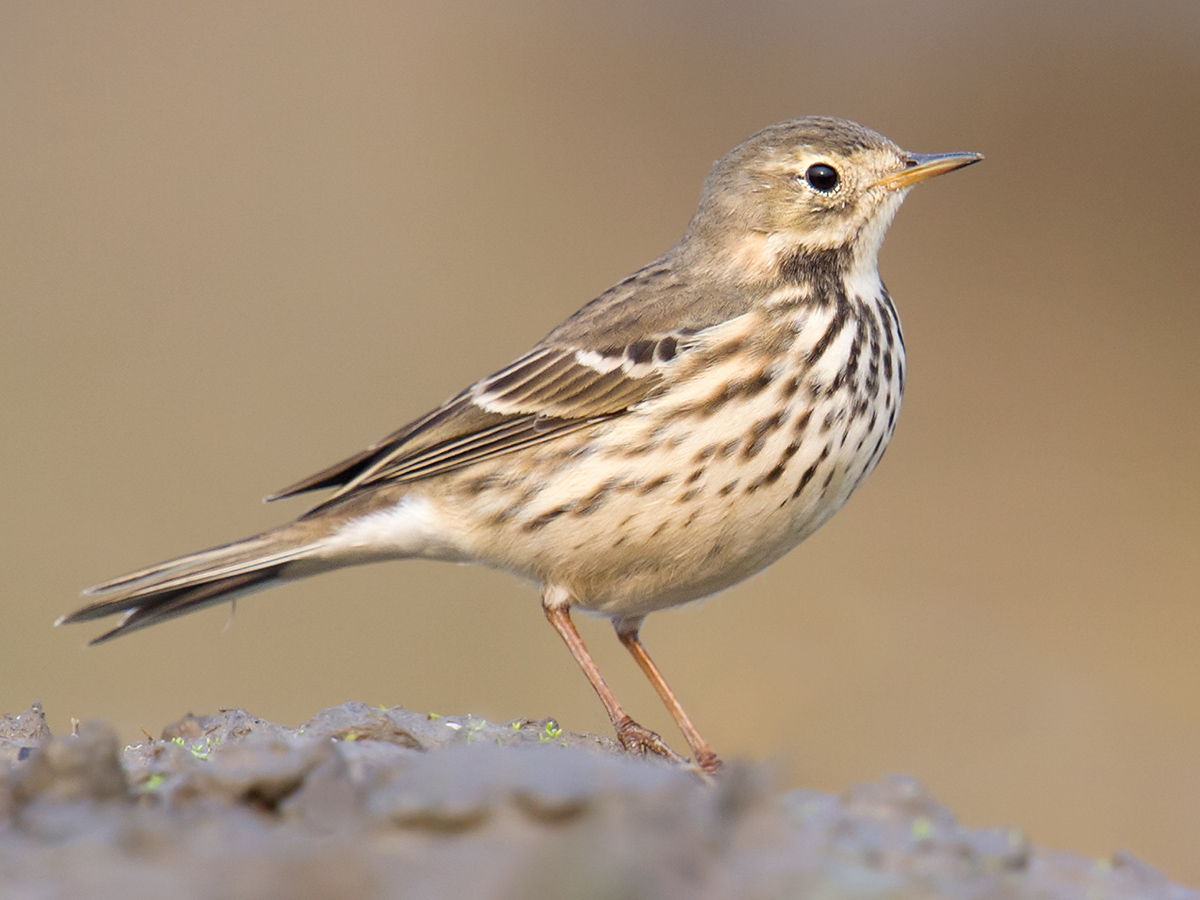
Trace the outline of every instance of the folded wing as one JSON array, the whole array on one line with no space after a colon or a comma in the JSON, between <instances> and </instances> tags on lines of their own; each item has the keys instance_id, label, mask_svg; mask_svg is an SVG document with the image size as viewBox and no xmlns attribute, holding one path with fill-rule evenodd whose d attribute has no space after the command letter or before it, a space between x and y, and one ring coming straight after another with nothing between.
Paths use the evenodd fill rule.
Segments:
<instances>
[{"instance_id":1,"label":"folded wing","mask_svg":"<svg viewBox=\"0 0 1200 900\"><path fill-rule=\"evenodd\" d=\"M352 491L383 483L398 484L432 477L553 439L623 413L655 394L678 355L686 349L688 336L669 334L639 340L625 346L592 350L542 344L504 369L472 386L423 418L408 425L361 452L267 498L273 500L323 488L338 488L335 498Z\"/></svg>"}]
</instances>

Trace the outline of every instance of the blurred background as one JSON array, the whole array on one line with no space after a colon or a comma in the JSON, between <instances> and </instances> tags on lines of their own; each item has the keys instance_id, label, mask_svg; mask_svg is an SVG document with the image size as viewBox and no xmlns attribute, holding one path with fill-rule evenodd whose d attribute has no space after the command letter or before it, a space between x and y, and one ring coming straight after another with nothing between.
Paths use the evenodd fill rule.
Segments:
<instances>
[{"instance_id":1,"label":"blurred background","mask_svg":"<svg viewBox=\"0 0 1200 900\"><path fill-rule=\"evenodd\" d=\"M745 2L406 4L137 3L0 5L0 553L4 618L0 710L15 713L40 698L59 733L75 718L108 718L130 742L184 715L237 706L290 725L347 699L496 718L556 716L566 727L608 732L601 706L540 612L535 586L483 569L411 562L338 573L247 599L229 630L224 606L85 652L80 646L100 628L51 629L85 586L161 559L263 529L303 510L303 500L264 508L259 497L357 450L513 358L574 309L671 245L686 225L711 162L765 124L812 112L855 118L915 151L981 150L985 164L916 189L891 230L880 264L905 321L911 374L900 427L884 462L842 514L772 569L702 604L651 616L642 635L703 732L723 755L775 762L781 784L836 791L894 770L913 773L969 825L1020 825L1039 843L1099 856L1125 847L1183 883L1200 884L1200 375L1197 363L1200 196L1200 16L1195 2ZM659 703L603 621L580 624L607 676L634 716L684 746Z\"/></svg>"}]
</instances>

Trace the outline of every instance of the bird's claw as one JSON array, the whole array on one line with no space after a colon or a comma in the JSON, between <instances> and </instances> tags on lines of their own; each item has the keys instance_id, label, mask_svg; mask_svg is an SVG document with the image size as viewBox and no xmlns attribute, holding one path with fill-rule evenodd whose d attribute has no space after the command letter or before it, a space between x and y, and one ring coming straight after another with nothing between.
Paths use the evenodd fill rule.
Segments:
<instances>
[{"instance_id":1,"label":"bird's claw","mask_svg":"<svg viewBox=\"0 0 1200 900\"><path fill-rule=\"evenodd\" d=\"M658 734L642 726L627 717L616 726L617 738L626 752L637 755L656 755L676 764L687 765L688 761L670 748Z\"/></svg>"},{"instance_id":2,"label":"bird's claw","mask_svg":"<svg viewBox=\"0 0 1200 900\"><path fill-rule=\"evenodd\" d=\"M721 772L723 765L721 760L713 751L709 750L695 753L695 763L705 775L714 776Z\"/></svg>"}]
</instances>

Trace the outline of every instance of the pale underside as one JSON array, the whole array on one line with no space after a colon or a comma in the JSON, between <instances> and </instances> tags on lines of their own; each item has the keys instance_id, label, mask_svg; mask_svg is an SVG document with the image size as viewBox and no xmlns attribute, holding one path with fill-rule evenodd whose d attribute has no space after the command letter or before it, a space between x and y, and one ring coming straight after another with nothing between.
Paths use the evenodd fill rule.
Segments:
<instances>
[{"instance_id":1,"label":"pale underside","mask_svg":"<svg viewBox=\"0 0 1200 900\"><path fill-rule=\"evenodd\" d=\"M804 539L841 507L878 461L894 428L902 391L903 351L898 322L878 280L864 296L813 298L810 288L785 287L748 312L691 334L664 337L620 354L541 348L461 397L481 413L500 416L494 433L509 431L520 452L489 453L489 432L479 429L468 439L376 461L358 476L358 486L387 478L396 491L386 503L346 521L295 574L326 563L415 556L481 562L563 588L574 604L626 621L721 590L766 566ZM536 423L521 415L523 404L566 417L542 427L551 437L539 436ZM354 480L345 501L353 507Z\"/></svg>"}]
</instances>

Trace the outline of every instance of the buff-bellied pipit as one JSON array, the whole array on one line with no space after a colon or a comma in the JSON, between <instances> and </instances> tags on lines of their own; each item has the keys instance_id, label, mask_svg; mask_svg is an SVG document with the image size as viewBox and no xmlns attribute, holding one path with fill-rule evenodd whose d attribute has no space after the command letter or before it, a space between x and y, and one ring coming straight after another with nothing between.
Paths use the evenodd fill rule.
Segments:
<instances>
[{"instance_id":1,"label":"buff-bellied pipit","mask_svg":"<svg viewBox=\"0 0 1200 900\"><path fill-rule=\"evenodd\" d=\"M119 624L96 642L284 581L362 562L413 557L486 563L539 581L544 611L597 691L625 748L674 757L660 737L632 721L607 686L569 617L573 605L607 616L672 713L701 768L711 772L721 765L672 693L637 637L646 614L712 594L765 567L803 540L839 509L877 464L895 427L905 379L904 346L897 312L877 272L877 255L886 230L911 185L980 160L977 154L912 155L870 129L837 118L809 117L769 126L718 161L707 178L698 210L676 246L590 302L513 363L367 449L267 499L330 488L333 495L295 521L256 536L153 566L87 590L100 600L58 621L62 624L121 614Z\"/></svg>"}]
</instances>

